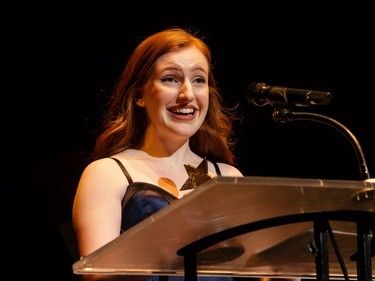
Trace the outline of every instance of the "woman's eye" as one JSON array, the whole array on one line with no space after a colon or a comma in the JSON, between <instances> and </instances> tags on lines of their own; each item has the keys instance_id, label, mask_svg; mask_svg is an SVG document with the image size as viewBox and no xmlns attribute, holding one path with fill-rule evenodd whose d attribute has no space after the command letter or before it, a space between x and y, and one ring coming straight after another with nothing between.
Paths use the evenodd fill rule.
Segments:
<instances>
[{"instance_id":1,"label":"woman's eye","mask_svg":"<svg viewBox=\"0 0 375 281\"><path fill-rule=\"evenodd\" d=\"M194 80L194 82L199 83L206 83L206 79L202 78L198 78Z\"/></svg>"},{"instance_id":2,"label":"woman's eye","mask_svg":"<svg viewBox=\"0 0 375 281\"><path fill-rule=\"evenodd\" d=\"M161 79L162 82L166 82L171 83L175 82L176 84L178 82L175 78L171 77L165 77Z\"/></svg>"}]
</instances>

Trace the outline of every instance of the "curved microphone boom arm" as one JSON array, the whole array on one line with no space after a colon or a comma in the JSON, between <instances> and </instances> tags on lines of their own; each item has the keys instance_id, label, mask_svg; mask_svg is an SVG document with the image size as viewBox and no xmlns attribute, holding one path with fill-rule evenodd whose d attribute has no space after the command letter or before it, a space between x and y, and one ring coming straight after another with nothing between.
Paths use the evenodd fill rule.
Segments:
<instances>
[{"instance_id":1,"label":"curved microphone boom arm","mask_svg":"<svg viewBox=\"0 0 375 281\"><path fill-rule=\"evenodd\" d=\"M273 117L275 121L284 122L296 120L307 120L314 121L328 125L334 128L344 135L349 140L355 151L359 163L361 176L362 180L370 179L370 177L363 151L356 137L344 125L333 119L324 115L306 112L294 112L288 109L294 107L307 107L319 105L326 105L331 101L333 93L329 92L301 89L289 88L282 86L271 86L265 83L262 82L258 83L252 83L248 85L245 91L245 99L251 104L259 106L271 105L274 108Z\"/></svg>"},{"instance_id":2,"label":"curved microphone boom arm","mask_svg":"<svg viewBox=\"0 0 375 281\"><path fill-rule=\"evenodd\" d=\"M314 121L328 125L332 127L337 130L347 138L351 144L355 151L359 164L361 179L363 180L370 179L370 174L366 162L364 154L358 140L350 130L345 126L336 120L321 114L312 113L308 112L296 112L292 111L287 108L279 107L274 107L273 115L273 119L279 122L283 122L299 120L305 120Z\"/></svg>"},{"instance_id":3,"label":"curved microphone boom arm","mask_svg":"<svg viewBox=\"0 0 375 281\"><path fill-rule=\"evenodd\" d=\"M307 120L314 121L331 126L332 127L337 130L347 138L355 150L356 154L359 164L361 179L363 180L370 179L370 176L366 162L364 154L358 140L350 130L345 126L336 120L325 115L308 112L296 112L292 111L285 107L274 107L273 115L273 119L279 122L283 122L299 120ZM333 235L332 230L329 225L328 232L332 241L334 247L346 280L349 280L347 274L345 265L342 261L341 255L338 251L337 244ZM375 236L373 236L370 244L371 249L369 255L371 257L373 257L375 253ZM349 258L352 260L358 260L358 253L356 253ZM373 233L375 230L375 226L373 222L370 227Z\"/></svg>"}]
</instances>

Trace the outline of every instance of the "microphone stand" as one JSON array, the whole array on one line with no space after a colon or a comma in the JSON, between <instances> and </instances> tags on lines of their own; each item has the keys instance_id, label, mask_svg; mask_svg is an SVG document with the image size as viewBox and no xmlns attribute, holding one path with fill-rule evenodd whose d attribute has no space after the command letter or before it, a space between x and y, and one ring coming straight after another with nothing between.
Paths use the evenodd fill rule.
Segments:
<instances>
[{"instance_id":1,"label":"microphone stand","mask_svg":"<svg viewBox=\"0 0 375 281\"><path fill-rule=\"evenodd\" d=\"M298 120L305 120L314 121L328 125L339 131L342 134L348 139L354 149L359 163L360 175L362 180L370 179L370 174L366 162L364 154L358 140L350 130L345 126L332 118L320 114L305 112L294 112L286 108L275 107L273 114L273 120L280 122L284 122Z\"/></svg>"},{"instance_id":2,"label":"microphone stand","mask_svg":"<svg viewBox=\"0 0 375 281\"><path fill-rule=\"evenodd\" d=\"M359 164L361 180L370 179L369 173L364 154L360 145L357 139L349 129L339 122L329 117L320 114L305 112L293 112L287 108L279 107L274 107L273 117L274 121L283 122L298 120L307 120L314 121L328 125L337 130L346 137L354 148ZM358 252L351 256L351 260L357 260L358 278L360 280L372 280L371 267L371 258L375 253L375 242L373 234L375 228L374 223L369 224L367 223L363 224L357 223L357 240ZM346 281L348 278L345 267L340 256L333 234L332 230L327 220L314 222L314 241L316 248L316 259L317 281L324 281L329 280L328 258L327 254L326 235L327 231L329 233L340 262L344 275Z\"/></svg>"}]
</instances>

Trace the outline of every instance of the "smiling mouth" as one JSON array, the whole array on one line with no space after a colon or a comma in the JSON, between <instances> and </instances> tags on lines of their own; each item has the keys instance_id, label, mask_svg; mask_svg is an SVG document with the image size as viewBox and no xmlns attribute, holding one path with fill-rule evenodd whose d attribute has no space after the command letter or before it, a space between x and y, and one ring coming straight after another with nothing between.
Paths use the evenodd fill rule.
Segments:
<instances>
[{"instance_id":1,"label":"smiling mouth","mask_svg":"<svg viewBox=\"0 0 375 281\"><path fill-rule=\"evenodd\" d=\"M195 109L191 108L176 108L168 110L174 114L181 115L193 115L195 113Z\"/></svg>"}]
</instances>

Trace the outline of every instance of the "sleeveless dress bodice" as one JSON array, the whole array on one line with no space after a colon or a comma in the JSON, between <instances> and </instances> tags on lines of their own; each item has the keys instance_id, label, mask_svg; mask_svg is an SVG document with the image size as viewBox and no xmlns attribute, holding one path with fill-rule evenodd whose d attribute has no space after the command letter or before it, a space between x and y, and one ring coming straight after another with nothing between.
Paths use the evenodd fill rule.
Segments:
<instances>
[{"instance_id":1,"label":"sleeveless dress bodice","mask_svg":"<svg viewBox=\"0 0 375 281\"><path fill-rule=\"evenodd\" d=\"M117 158L111 158L116 161L120 167L128 181L129 185L122 201L122 210L121 233L127 230L151 215L170 204L178 198L156 185L144 182L134 182L123 164ZM146 281L161 281L165 280L172 281L184 281L184 276L149 276ZM234 279L230 277L208 277L198 276L198 281L231 281ZM220 176L220 171L216 163L215 164L216 171Z\"/></svg>"},{"instance_id":2,"label":"sleeveless dress bodice","mask_svg":"<svg viewBox=\"0 0 375 281\"><path fill-rule=\"evenodd\" d=\"M144 219L158 211L162 208L168 205L174 201L179 199L178 198L159 187L155 185L149 183L141 182L132 182L131 184L130 182L122 202L122 212L121 231L125 231L131 227L135 225Z\"/></svg>"}]
</instances>

